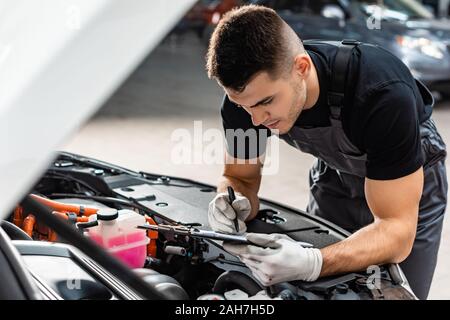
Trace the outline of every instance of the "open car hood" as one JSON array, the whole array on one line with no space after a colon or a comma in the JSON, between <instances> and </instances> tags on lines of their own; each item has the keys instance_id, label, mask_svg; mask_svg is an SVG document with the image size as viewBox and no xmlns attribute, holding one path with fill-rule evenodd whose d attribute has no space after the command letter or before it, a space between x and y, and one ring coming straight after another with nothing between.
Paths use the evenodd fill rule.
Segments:
<instances>
[{"instance_id":1,"label":"open car hood","mask_svg":"<svg viewBox=\"0 0 450 320\"><path fill-rule=\"evenodd\" d=\"M4 217L13 206L42 173L54 156L53 152L66 137L91 116L156 45L191 6L195 0L135 0L131 2L116 0L45 0L38 1L18 0L11 1L0 0L0 86L2 90L0 97L0 147L3 155L0 160L0 192L2 200L0 204L0 218Z\"/></svg>"}]
</instances>

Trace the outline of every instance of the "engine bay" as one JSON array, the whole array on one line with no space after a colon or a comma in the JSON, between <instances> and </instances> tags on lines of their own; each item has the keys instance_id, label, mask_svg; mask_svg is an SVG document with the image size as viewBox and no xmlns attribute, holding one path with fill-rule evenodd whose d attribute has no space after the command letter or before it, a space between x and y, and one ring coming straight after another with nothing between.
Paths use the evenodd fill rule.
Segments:
<instances>
[{"instance_id":1,"label":"engine bay","mask_svg":"<svg viewBox=\"0 0 450 320\"><path fill-rule=\"evenodd\" d=\"M32 198L51 209L53 214L120 260L145 282L155 285L167 299L241 300L246 299L333 300L363 299L415 299L399 266L393 265L377 266L378 274L365 271L318 279L314 282L297 281L264 287L253 277L249 269L236 257L222 249L222 241L180 234L177 230L210 231L207 216L208 203L216 196L215 187L185 179L132 171L90 158L68 153L60 153L30 192ZM40 221L20 202L8 219L2 223L2 227L10 237L43 295L48 299L65 299L69 300L88 299L140 299L124 283L66 241L63 234L59 234ZM248 231L262 233L283 233L298 241L306 242L317 248L322 248L349 237L349 233L327 221L299 210L262 199L257 218L248 223ZM143 224L161 227L151 230L136 229ZM378 286L371 285L376 279Z\"/></svg>"}]
</instances>

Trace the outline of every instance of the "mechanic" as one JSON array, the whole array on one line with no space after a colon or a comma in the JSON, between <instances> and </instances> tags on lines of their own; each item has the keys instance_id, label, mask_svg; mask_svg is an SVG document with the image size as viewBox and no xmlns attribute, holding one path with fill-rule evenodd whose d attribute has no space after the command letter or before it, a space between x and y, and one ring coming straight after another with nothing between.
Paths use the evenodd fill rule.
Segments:
<instances>
[{"instance_id":1,"label":"mechanic","mask_svg":"<svg viewBox=\"0 0 450 320\"><path fill-rule=\"evenodd\" d=\"M314 155L317 159L310 172L310 199L306 211L324 218L351 232L351 236L342 241L323 248L305 248L285 235L275 234L268 235L247 233L248 240L261 246L226 245L226 249L237 256L249 267L256 278L265 285L294 280L313 281L320 277L341 273L364 270L372 265L399 263L417 297L421 299L427 298L436 264L446 204L447 184L445 164L446 147L431 117L433 97L422 83L414 79L407 67L396 57L378 46L352 41L333 42L315 41L301 41L293 30L272 9L251 5L238 8L224 15L213 33L206 58L208 75L226 91L221 111L224 129L240 131L257 130L257 143L246 142L244 152L239 152L228 134L226 159L217 195L209 206L208 217L211 228L216 231L229 233L246 232L246 223L256 217L259 207L258 192L261 182L265 141L261 142L267 134L277 136L299 150ZM229 204L227 186L233 186L237 198ZM236 218L240 221L236 228L234 223Z\"/></svg>"}]
</instances>

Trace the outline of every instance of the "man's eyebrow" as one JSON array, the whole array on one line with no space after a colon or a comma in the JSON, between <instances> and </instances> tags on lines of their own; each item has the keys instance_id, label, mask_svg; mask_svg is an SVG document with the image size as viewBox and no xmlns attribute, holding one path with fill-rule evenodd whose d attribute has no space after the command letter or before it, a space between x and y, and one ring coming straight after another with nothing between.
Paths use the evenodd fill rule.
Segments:
<instances>
[{"instance_id":1,"label":"man's eyebrow","mask_svg":"<svg viewBox=\"0 0 450 320\"><path fill-rule=\"evenodd\" d=\"M273 98L274 95L270 95L272 96L268 96L262 99L252 106L248 107L251 108L255 107ZM230 101L235 104L240 106L239 104L233 101L229 98Z\"/></svg>"}]
</instances>

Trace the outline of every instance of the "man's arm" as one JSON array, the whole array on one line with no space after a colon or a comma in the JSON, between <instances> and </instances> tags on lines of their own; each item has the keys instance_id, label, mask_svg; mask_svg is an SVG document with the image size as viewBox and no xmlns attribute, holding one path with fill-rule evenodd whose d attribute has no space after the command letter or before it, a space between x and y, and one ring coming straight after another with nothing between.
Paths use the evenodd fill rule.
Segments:
<instances>
[{"instance_id":1,"label":"man's arm","mask_svg":"<svg viewBox=\"0 0 450 320\"><path fill-rule=\"evenodd\" d=\"M251 206L251 212L247 220L251 220L257 215L259 208L259 199L257 195L260 187L261 179L261 173L263 165L260 159L241 160L235 159L225 152L226 153L224 169L223 173L217 188L217 192L227 192L227 186L232 186L235 191L239 192L249 199Z\"/></svg>"},{"instance_id":2,"label":"man's arm","mask_svg":"<svg viewBox=\"0 0 450 320\"><path fill-rule=\"evenodd\" d=\"M365 185L365 192L367 203L374 217L374 222L356 232L346 239L340 242L321 249L323 260L322 270L319 276L325 276L339 273L365 269L371 265L390 263L399 263L407 258L412 248L416 232L420 199L422 194L423 184L423 167L413 173L404 177L392 180L373 180L366 178Z\"/></svg>"}]
</instances>

